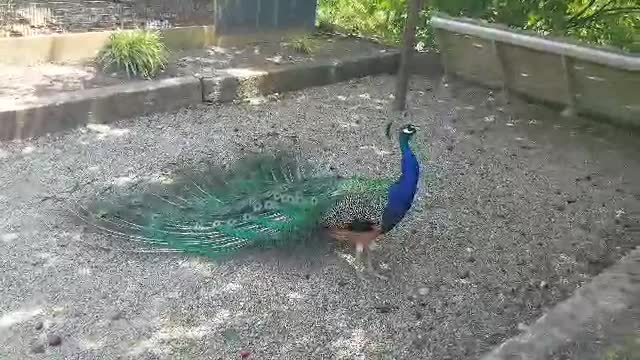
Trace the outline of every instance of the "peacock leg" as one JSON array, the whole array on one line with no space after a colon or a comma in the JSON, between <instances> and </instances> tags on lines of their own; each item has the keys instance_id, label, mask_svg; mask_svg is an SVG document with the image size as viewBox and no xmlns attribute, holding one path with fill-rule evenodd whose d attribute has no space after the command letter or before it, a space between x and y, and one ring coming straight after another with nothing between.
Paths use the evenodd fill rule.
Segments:
<instances>
[{"instance_id":1,"label":"peacock leg","mask_svg":"<svg viewBox=\"0 0 640 360\"><path fill-rule=\"evenodd\" d=\"M363 247L359 252L356 246L356 251L355 258L353 255L342 252L343 251L336 250L336 254L352 267L360 280L366 281L363 275L364 270L363 262L361 258L362 257Z\"/></svg>"},{"instance_id":2,"label":"peacock leg","mask_svg":"<svg viewBox=\"0 0 640 360\"><path fill-rule=\"evenodd\" d=\"M365 279L363 275L362 266L363 263L362 258L364 254L365 248L362 244L357 244L356 247L356 255L354 265L357 275L360 279L360 280L365 281Z\"/></svg>"},{"instance_id":3,"label":"peacock leg","mask_svg":"<svg viewBox=\"0 0 640 360\"><path fill-rule=\"evenodd\" d=\"M366 251L367 271L378 278L384 280L388 280L388 277L382 275L375 270L373 266L371 256L371 252L369 248L367 246Z\"/></svg>"}]
</instances>

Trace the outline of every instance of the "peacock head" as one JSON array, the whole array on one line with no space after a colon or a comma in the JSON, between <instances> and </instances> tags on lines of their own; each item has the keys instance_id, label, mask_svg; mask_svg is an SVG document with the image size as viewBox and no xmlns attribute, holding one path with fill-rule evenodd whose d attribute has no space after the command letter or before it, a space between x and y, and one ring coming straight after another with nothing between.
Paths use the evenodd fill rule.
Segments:
<instances>
[{"instance_id":1,"label":"peacock head","mask_svg":"<svg viewBox=\"0 0 640 360\"><path fill-rule=\"evenodd\" d=\"M416 133L418 129L417 127L411 124L407 124L400 129L399 134L399 142L402 146L407 145Z\"/></svg>"},{"instance_id":2,"label":"peacock head","mask_svg":"<svg viewBox=\"0 0 640 360\"><path fill-rule=\"evenodd\" d=\"M405 125L399 129L399 133L400 139L402 142L403 140L407 142L416 134L419 128L416 126L412 124L407 124ZM391 130L392 122L391 122L387 124L385 133L387 137L387 138L391 139L391 135L390 134Z\"/></svg>"}]
</instances>

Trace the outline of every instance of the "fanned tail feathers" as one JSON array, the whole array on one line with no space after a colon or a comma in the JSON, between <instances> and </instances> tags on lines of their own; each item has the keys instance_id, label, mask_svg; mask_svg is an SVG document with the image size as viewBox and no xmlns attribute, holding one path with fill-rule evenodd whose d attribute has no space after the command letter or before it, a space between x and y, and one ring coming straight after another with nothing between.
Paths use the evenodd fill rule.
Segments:
<instances>
[{"instance_id":1,"label":"fanned tail feathers","mask_svg":"<svg viewBox=\"0 0 640 360\"><path fill-rule=\"evenodd\" d=\"M169 183L154 184L148 191L126 196L114 201L99 201L88 209L81 207L75 214L91 227L112 236L141 242L162 249L188 252L208 256L230 253L241 248L254 247L269 247L303 240L318 229L324 214L345 195L340 189L345 181L334 176L307 176L308 166L287 152L274 155L258 155L241 160L230 170L225 171L213 166L204 171L181 174Z\"/></svg>"}]
</instances>

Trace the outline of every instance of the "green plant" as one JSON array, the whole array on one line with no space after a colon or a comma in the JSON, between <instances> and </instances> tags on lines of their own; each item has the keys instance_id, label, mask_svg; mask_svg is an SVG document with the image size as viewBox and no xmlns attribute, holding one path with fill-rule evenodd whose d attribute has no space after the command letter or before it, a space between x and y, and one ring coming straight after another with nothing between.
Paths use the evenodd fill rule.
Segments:
<instances>
[{"instance_id":1,"label":"green plant","mask_svg":"<svg viewBox=\"0 0 640 360\"><path fill-rule=\"evenodd\" d=\"M435 45L429 21L432 10L438 10L453 16L461 16L481 19L510 26L516 29L532 30L544 35L568 36L591 43L618 47L631 52L640 51L640 5L637 0L427 0L428 6L421 12L417 32L417 41L428 47ZM325 27L328 22L348 32L368 36L386 43L397 44L401 39L406 16L406 0L318 0L318 21Z\"/></svg>"},{"instance_id":2,"label":"green plant","mask_svg":"<svg viewBox=\"0 0 640 360\"><path fill-rule=\"evenodd\" d=\"M108 42L98 55L97 62L107 71L124 71L129 78L134 77L152 78L158 75L161 71L165 69L168 62L168 51L159 32L137 29L128 31L120 31L113 33L110 37Z\"/></svg>"},{"instance_id":3,"label":"green plant","mask_svg":"<svg viewBox=\"0 0 640 360\"><path fill-rule=\"evenodd\" d=\"M622 344L610 347L605 354L605 360L636 360L640 359L640 332L638 332L636 337L629 336Z\"/></svg>"},{"instance_id":4,"label":"green plant","mask_svg":"<svg viewBox=\"0 0 640 360\"><path fill-rule=\"evenodd\" d=\"M291 40L290 45L294 51L305 54L310 54L314 51L317 46L316 40L309 36L301 36Z\"/></svg>"}]
</instances>

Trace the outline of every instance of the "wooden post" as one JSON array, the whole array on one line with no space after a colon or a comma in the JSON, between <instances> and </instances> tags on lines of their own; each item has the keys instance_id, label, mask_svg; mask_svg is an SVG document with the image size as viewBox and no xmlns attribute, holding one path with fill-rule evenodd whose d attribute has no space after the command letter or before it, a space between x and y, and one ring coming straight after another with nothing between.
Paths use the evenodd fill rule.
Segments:
<instances>
[{"instance_id":1,"label":"wooden post","mask_svg":"<svg viewBox=\"0 0 640 360\"><path fill-rule=\"evenodd\" d=\"M561 114L566 117L572 117L576 115L576 93L574 76L573 69L573 60L565 55L561 55L561 59L562 63L564 78L568 95L567 107L563 110Z\"/></svg>"},{"instance_id":2,"label":"wooden post","mask_svg":"<svg viewBox=\"0 0 640 360\"><path fill-rule=\"evenodd\" d=\"M410 72L409 67L412 54L414 49L416 30L420 10L422 7L422 0L408 0L408 14L403 36L403 43L401 51L401 57L397 75L395 95L394 101L391 108L396 111L403 111L406 107L406 99L408 88Z\"/></svg>"},{"instance_id":3,"label":"wooden post","mask_svg":"<svg viewBox=\"0 0 640 360\"><path fill-rule=\"evenodd\" d=\"M499 44L496 40L491 40L494 55L499 64L502 76L502 91L504 98L504 103L509 105L510 99L510 85L511 81L510 77L511 73L509 65Z\"/></svg>"}]
</instances>

